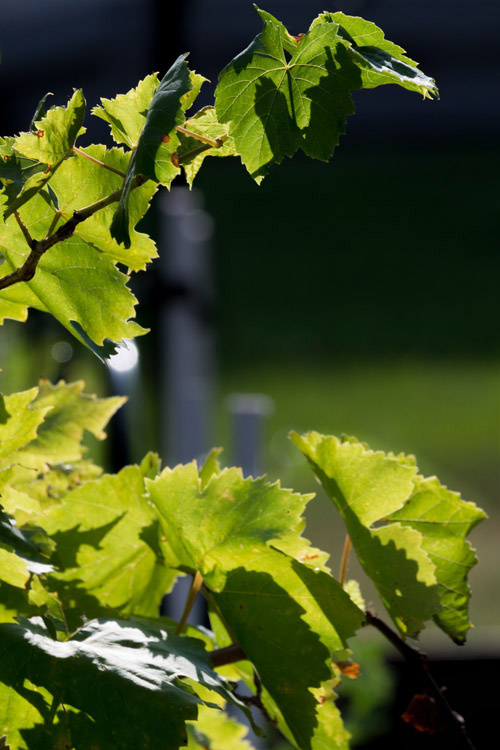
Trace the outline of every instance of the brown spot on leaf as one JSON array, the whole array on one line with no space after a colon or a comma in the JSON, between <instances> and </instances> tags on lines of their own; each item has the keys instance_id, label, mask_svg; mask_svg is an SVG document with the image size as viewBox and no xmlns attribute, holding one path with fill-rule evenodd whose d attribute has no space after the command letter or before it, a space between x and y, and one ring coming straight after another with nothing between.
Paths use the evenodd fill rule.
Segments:
<instances>
[{"instance_id":1,"label":"brown spot on leaf","mask_svg":"<svg viewBox=\"0 0 500 750\"><path fill-rule=\"evenodd\" d=\"M169 135L167 134L163 134L162 139L162 143L169 143L171 139Z\"/></svg>"},{"instance_id":2,"label":"brown spot on leaf","mask_svg":"<svg viewBox=\"0 0 500 750\"><path fill-rule=\"evenodd\" d=\"M301 33L295 36L293 35L290 35L291 39L292 38L298 45L304 37L306 35L303 33Z\"/></svg>"},{"instance_id":3,"label":"brown spot on leaf","mask_svg":"<svg viewBox=\"0 0 500 750\"><path fill-rule=\"evenodd\" d=\"M39 129L36 134L38 138L44 137L45 133L44 130Z\"/></svg>"},{"instance_id":4,"label":"brown spot on leaf","mask_svg":"<svg viewBox=\"0 0 500 750\"><path fill-rule=\"evenodd\" d=\"M315 559L319 557L319 555L315 553L316 554L306 554L301 557L301 560L305 561L307 560L311 560Z\"/></svg>"},{"instance_id":5,"label":"brown spot on leaf","mask_svg":"<svg viewBox=\"0 0 500 750\"><path fill-rule=\"evenodd\" d=\"M343 675L351 679L355 679L359 676L361 672L359 664L348 660L344 661L340 661L336 662L336 665L340 670Z\"/></svg>"},{"instance_id":6,"label":"brown spot on leaf","mask_svg":"<svg viewBox=\"0 0 500 750\"><path fill-rule=\"evenodd\" d=\"M173 164L176 168L180 168L180 167L177 154L175 151L171 156L171 160Z\"/></svg>"}]
</instances>

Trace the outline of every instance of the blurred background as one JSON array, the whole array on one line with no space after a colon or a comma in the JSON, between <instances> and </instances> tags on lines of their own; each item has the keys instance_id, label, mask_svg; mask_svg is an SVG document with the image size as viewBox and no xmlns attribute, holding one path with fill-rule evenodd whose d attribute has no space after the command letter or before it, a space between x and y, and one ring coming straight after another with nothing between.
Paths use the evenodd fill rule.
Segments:
<instances>
[{"instance_id":1,"label":"blurred background","mask_svg":"<svg viewBox=\"0 0 500 750\"><path fill-rule=\"evenodd\" d=\"M340 3L307 0L266 0L265 7L298 35L321 10L339 10L374 21L437 81L442 99L434 103L393 85L354 93L357 115L348 119L346 132L329 165L297 156L274 169L258 188L236 159L206 159L191 194L179 180L171 193L158 194L143 227L158 241L161 258L131 282L139 300L137 322L151 330L122 361L107 369L46 316L31 313L28 324L7 323L0 333L0 387L5 393L34 385L40 377L87 380L87 390L104 396L111 392L128 393L132 399L112 425L108 445L89 444L92 453L114 471L153 448L170 462L191 460L215 445L225 445L224 458L304 492L319 491L309 510L307 536L332 554L332 569L338 569L344 531L302 459L286 438L290 429L354 434L374 448L415 453L421 469L485 508L491 518L471 534L481 562L472 572L472 619L478 627L471 633L468 653L481 660L500 623L500 567L498 563L500 398L498 286L499 58L500 9L490 0L389 0L346 0ZM259 33L261 23L249 0L84 0L72 3L61 0L2 0L0 87L2 136L26 130L39 99L49 90L55 93L49 103L65 104L74 87L82 87L89 106L128 90L152 70L164 73L180 53L190 50L189 66L209 78L197 103L211 103L218 72ZM78 144L110 141L105 123L88 116L87 133ZM443 655L447 648L431 628L423 645ZM350 575L363 577L353 562ZM367 598L376 604L375 594L367 587Z\"/></svg>"}]
</instances>

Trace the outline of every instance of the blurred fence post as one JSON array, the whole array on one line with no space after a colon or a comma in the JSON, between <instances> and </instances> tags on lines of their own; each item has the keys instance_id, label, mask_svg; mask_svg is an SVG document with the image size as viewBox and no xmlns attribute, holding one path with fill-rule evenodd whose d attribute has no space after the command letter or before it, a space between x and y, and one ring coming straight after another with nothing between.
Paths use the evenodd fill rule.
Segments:
<instances>
[{"instance_id":1,"label":"blurred fence post","mask_svg":"<svg viewBox=\"0 0 500 750\"><path fill-rule=\"evenodd\" d=\"M161 224L160 233L160 270L166 295L160 313L161 358L160 407L162 457L172 466L199 458L210 449L212 432L213 370L213 335L210 327L209 313L213 298L213 286L211 270L211 241L213 233L213 220L203 209L202 194L184 187L174 187L169 193L165 192L159 199ZM171 594L164 599L161 611L176 620L180 620L191 582L191 576L185 576L178 581ZM187 622L200 624L206 622L206 608L203 600L198 596Z\"/></svg>"},{"instance_id":2,"label":"blurred fence post","mask_svg":"<svg viewBox=\"0 0 500 750\"><path fill-rule=\"evenodd\" d=\"M187 462L199 457L210 448L213 365L213 336L209 323L209 312L213 297L213 286L211 270L211 240L213 233L213 219L203 210L202 195L185 187L174 187L169 193L165 192L160 198L161 229L160 234L160 271L166 291L166 297L160 313L161 347L161 385L162 389L161 406L162 453L169 463Z\"/></svg>"},{"instance_id":3,"label":"blurred fence post","mask_svg":"<svg viewBox=\"0 0 500 750\"><path fill-rule=\"evenodd\" d=\"M269 396L261 394L235 393L227 397L226 406L232 420L231 441L232 459L233 463L241 467L245 477L250 476L256 477L263 473L262 448L264 440L263 435L266 421L268 417L274 410L274 402Z\"/></svg>"}]
</instances>

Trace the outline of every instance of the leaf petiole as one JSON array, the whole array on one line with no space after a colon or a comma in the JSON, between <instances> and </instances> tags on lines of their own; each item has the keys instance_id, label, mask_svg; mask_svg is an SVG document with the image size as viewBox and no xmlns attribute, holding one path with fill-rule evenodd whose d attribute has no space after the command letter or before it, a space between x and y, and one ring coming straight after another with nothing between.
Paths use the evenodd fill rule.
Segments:
<instances>
[{"instance_id":1,"label":"leaf petiole","mask_svg":"<svg viewBox=\"0 0 500 750\"><path fill-rule=\"evenodd\" d=\"M227 138L227 136L222 136L216 139L213 139L195 132L187 129L182 126L176 126L176 130L180 132L189 137L199 141L213 148L218 148L222 146L224 142Z\"/></svg>"},{"instance_id":2,"label":"leaf petiole","mask_svg":"<svg viewBox=\"0 0 500 750\"><path fill-rule=\"evenodd\" d=\"M346 535L342 555L340 567L339 578L339 582L341 586L344 586L347 570L347 566L352 544L351 540L349 535Z\"/></svg>"},{"instance_id":3,"label":"leaf petiole","mask_svg":"<svg viewBox=\"0 0 500 750\"><path fill-rule=\"evenodd\" d=\"M118 170L91 156L82 150L75 146L74 145L72 149L74 153L83 157L107 170L112 172L124 178L126 175L122 171Z\"/></svg>"},{"instance_id":4,"label":"leaf petiole","mask_svg":"<svg viewBox=\"0 0 500 750\"><path fill-rule=\"evenodd\" d=\"M203 578L200 572L198 570L193 578L187 598L182 616L176 628L175 633L176 635L180 635L186 623L195 601L203 583Z\"/></svg>"}]
</instances>

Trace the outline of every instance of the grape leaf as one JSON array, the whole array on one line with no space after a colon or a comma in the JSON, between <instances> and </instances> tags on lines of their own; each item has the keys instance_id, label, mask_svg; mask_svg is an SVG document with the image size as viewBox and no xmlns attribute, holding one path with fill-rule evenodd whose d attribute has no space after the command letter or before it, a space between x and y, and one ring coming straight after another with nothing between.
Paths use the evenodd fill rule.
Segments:
<instances>
[{"instance_id":1,"label":"grape leaf","mask_svg":"<svg viewBox=\"0 0 500 750\"><path fill-rule=\"evenodd\" d=\"M188 637L175 637L167 628L159 629L144 623L104 619L88 622L72 639L63 642L51 640L39 617L16 624L0 625L1 641L0 678L2 682L0 708L2 726L8 741L23 735L25 725L31 730L32 742L15 746L20 748L41 746L33 739L44 731L51 734L50 715L46 698L47 693L55 698L54 711L59 702L77 709L92 719L97 747L123 749L132 747L176 749L186 741L185 721L195 719L200 700L184 681L186 677L227 698L230 694L223 679L214 672L202 642ZM87 747L84 728L72 726L70 746ZM25 712L19 709L20 697L28 702L30 710L25 723ZM22 687L27 680L33 686L32 690ZM12 700L18 701L17 710L12 712Z\"/></svg>"},{"instance_id":2,"label":"grape leaf","mask_svg":"<svg viewBox=\"0 0 500 750\"><path fill-rule=\"evenodd\" d=\"M364 615L352 602L335 580L322 571L313 569L276 550L254 547L235 559L222 590L212 592L211 596L231 632L257 670L263 686L277 705L296 746L302 750L332 747L332 741L338 742L338 747L347 747L341 721L332 690L332 659L347 658L346 642L361 625Z\"/></svg>"},{"instance_id":3,"label":"grape leaf","mask_svg":"<svg viewBox=\"0 0 500 750\"><path fill-rule=\"evenodd\" d=\"M154 73L141 80L136 87L131 89L125 94L119 94L113 99L101 98L101 106L96 106L92 109L91 113L109 123L113 139L118 143L127 145L131 150L136 148L146 120L146 114L151 104L155 92L159 84L158 75Z\"/></svg>"},{"instance_id":4,"label":"grape leaf","mask_svg":"<svg viewBox=\"0 0 500 750\"><path fill-rule=\"evenodd\" d=\"M37 435L24 447L9 458L12 462L16 461L27 467L43 469L45 464L54 464L79 461L83 456L84 451L82 444L84 430L91 432L96 438L101 440L107 437L103 429L112 416L125 401L125 397L114 397L102 399L83 393L84 381L67 384L63 381L54 386L46 380L42 380L35 398L31 403L32 408L42 410L45 416L38 428Z\"/></svg>"},{"instance_id":5,"label":"grape leaf","mask_svg":"<svg viewBox=\"0 0 500 750\"><path fill-rule=\"evenodd\" d=\"M156 507L164 528L166 540L164 544L166 558L169 565L193 573L199 570L206 579L213 571L216 577L220 574L220 562L222 558L230 560L242 548L265 544L271 541L279 548L283 539L285 545L297 546L303 554L302 561L307 560L308 542L299 535L305 525L301 513L312 496L300 495L280 487L279 483L270 484L264 479L244 478L240 469L232 468L213 474L202 482L195 462L172 469L166 468L154 481L146 480L149 499Z\"/></svg>"},{"instance_id":6,"label":"grape leaf","mask_svg":"<svg viewBox=\"0 0 500 750\"><path fill-rule=\"evenodd\" d=\"M22 133L14 140L14 148L21 155L47 165L52 166L69 156L78 136L86 131L82 128L86 104L81 90L76 90L66 107L53 107L49 109L44 117L34 123L37 132Z\"/></svg>"},{"instance_id":7,"label":"grape leaf","mask_svg":"<svg viewBox=\"0 0 500 750\"><path fill-rule=\"evenodd\" d=\"M439 586L442 610L433 616L439 627L458 643L463 643L468 629L472 627L468 618L468 606L470 590L466 580L470 568L478 562L474 552L465 537L473 527L486 517L484 512L472 503L461 500L460 495L443 487L435 477L426 479L418 475L413 493L403 507L389 516L387 520L400 522L421 532L423 536L422 546L436 567L436 576Z\"/></svg>"},{"instance_id":8,"label":"grape leaf","mask_svg":"<svg viewBox=\"0 0 500 750\"><path fill-rule=\"evenodd\" d=\"M50 576L50 582L66 606L72 605L72 618L84 614L88 617L100 615L107 606L122 615L133 613L151 617L157 614L163 595L170 589L176 574L163 564L160 542L160 528L154 511L144 498L144 474L138 466L128 466L116 475L105 475L97 480L88 482L64 495L60 503L52 505L34 519L58 544L53 560L60 570Z\"/></svg>"},{"instance_id":9,"label":"grape leaf","mask_svg":"<svg viewBox=\"0 0 500 750\"><path fill-rule=\"evenodd\" d=\"M130 154L116 148L107 151L103 145L94 145L79 150L77 157L64 162L50 183L58 198L58 213L64 221L70 219L74 211L90 205L121 188L123 181L123 177L91 161L95 159L125 175L130 159ZM121 263L134 271L144 270L147 264L158 255L155 244L148 235L138 232L133 228L148 210L150 201L157 188L152 181L133 189L129 199L129 207L131 247L127 251L111 237L110 226L116 207L115 203L98 211L77 226L73 235L81 238L113 260Z\"/></svg>"},{"instance_id":10,"label":"grape leaf","mask_svg":"<svg viewBox=\"0 0 500 750\"><path fill-rule=\"evenodd\" d=\"M179 161L183 166L188 183L191 187L195 177L207 156L216 156L221 157L237 155L233 139L228 135L229 125L225 123L219 123L214 107L208 105L186 121L184 127L188 130L215 141L221 138L222 144L218 147L206 148L200 152L202 144L194 138L181 134L181 144L178 153Z\"/></svg>"},{"instance_id":11,"label":"grape leaf","mask_svg":"<svg viewBox=\"0 0 500 750\"><path fill-rule=\"evenodd\" d=\"M197 722L187 722L188 739L187 750L252 750L252 745L244 738L247 733L247 728L238 723L224 712L220 710L212 709L206 706L199 706Z\"/></svg>"},{"instance_id":12,"label":"grape leaf","mask_svg":"<svg viewBox=\"0 0 500 750\"><path fill-rule=\"evenodd\" d=\"M5 190L8 200L4 213L5 219L18 210L45 187L50 191L48 183L64 160L72 155L73 147L78 136L86 131L82 126L86 104L81 90L76 90L66 107L52 107L42 117L31 123L30 131L4 142L4 149L8 145L11 153L4 153L4 163L3 168L7 168L7 174L2 175L0 168L0 180L4 177L10 181ZM40 114L44 111L45 96L36 111Z\"/></svg>"},{"instance_id":13,"label":"grape leaf","mask_svg":"<svg viewBox=\"0 0 500 750\"><path fill-rule=\"evenodd\" d=\"M14 520L4 512L0 504L0 579L9 585L24 588L30 577L31 573L41 573L53 571L53 567L42 556L40 547L31 539L30 535L17 528Z\"/></svg>"},{"instance_id":14,"label":"grape leaf","mask_svg":"<svg viewBox=\"0 0 500 750\"><path fill-rule=\"evenodd\" d=\"M119 243L129 248L132 242L129 233L129 199L133 179L137 174L169 187L171 182L180 170L171 159L179 144L176 126L184 121L184 113L182 108L181 99L193 86L185 60L188 55L181 55L165 75L156 89L147 113L144 126L130 161L124 182L122 195L111 225L111 235Z\"/></svg>"},{"instance_id":15,"label":"grape leaf","mask_svg":"<svg viewBox=\"0 0 500 750\"><path fill-rule=\"evenodd\" d=\"M423 536L415 529L397 522L377 525L402 507L413 491L417 469L412 461L403 462L402 458L373 451L352 439L343 443L337 438L312 432L302 436L292 433L292 440L304 454L343 518L356 553L366 573L373 581L388 612L402 633L411 636L416 636L430 618L441 609L435 566L423 546Z\"/></svg>"},{"instance_id":16,"label":"grape leaf","mask_svg":"<svg viewBox=\"0 0 500 750\"><path fill-rule=\"evenodd\" d=\"M264 19L264 29L247 49L239 55L221 72L215 96L217 116L221 122L231 121L229 131L243 162L254 179L260 183L272 163L280 163L285 156L291 157L299 147L311 157L326 160L332 155L342 133L347 115L355 112L349 90L358 87L360 79L358 68L352 63L344 45L338 38L336 24L317 24L297 43L291 57L289 43L285 49L283 26L267 19Z\"/></svg>"},{"instance_id":17,"label":"grape leaf","mask_svg":"<svg viewBox=\"0 0 500 750\"><path fill-rule=\"evenodd\" d=\"M146 482L150 501L155 505L162 520L166 540L164 545L167 562L188 572L201 571L213 601L233 634L259 672L263 684L278 706L299 747L308 747L306 739L320 722L314 747L322 747L322 737L337 709L329 705L327 686L332 677L331 666L332 653L343 659L346 655L346 641L361 624L363 613L355 606L339 584L309 559L310 548L300 535L303 528L302 511L309 497L295 494L259 479L243 479L240 469L231 469L213 473L202 482L198 475L196 463L163 471L160 477ZM300 550L299 559L294 559L282 550ZM329 716L323 723L320 716ZM316 696L310 690L320 691Z\"/></svg>"},{"instance_id":18,"label":"grape leaf","mask_svg":"<svg viewBox=\"0 0 500 750\"><path fill-rule=\"evenodd\" d=\"M5 206L7 216L20 205L18 197L23 191L30 178L37 174L36 180L31 182L27 188L24 197L27 201L37 190L29 194L29 187L33 190L34 184L39 185L39 190L46 183L51 175L47 176L47 166L34 160L20 156L14 149L15 138L11 137L6 139L0 138L0 180L3 184L3 191L7 199Z\"/></svg>"},{"instance_id":19,"label":"grape leaf","mask_svg":"<svg viewBox=\"0 0 500 750\"><path fill-rule=\"evenodd\" d=\"M117 95L113 100L101 98L101 106L95 106L92 110L92 114L104 120L110 124L112 138L118 143L123 143L133 150L137 147L141 133L145 125L147 113L160 82L155 72L144 79L134 88L125 94ZM182 95L181 106L184 111L191 106L198 95L202 85L207 79L193 71L189 71L189 77L191 86L190 90Z\"/></svg>"},{"instance_id":20,"label":"grape leaf","mask_svg":"<svg viewBox=\"0 0 500 750\"><path fill-rule=\"evenodd\" d=\"M371 88L385 84L397 84L409 90L420 93L426 98L438 97L438 91L434 80L418 70L416 63L405 55L405 50L385 38L383 31L374 24L359 17L348 16L341 12L334 13L323 13L313 22L313 26L319 23L333 23L339 25L339 34L349 46L360 68L362 88Z\"/></svg>"},{"instance_id":21,"label":"grape leaf","mask_svg":"<svg viewBox=\"0 0 500 750\"><path fill-rule=\"evenodd\" d=\"M93 350L99 356L109 356L109 350L104 339L118 342L147 332L129 318L135 315L134 307L136 300L126 285L128 277L117 269L112 261L92 246L79 237L71 237L51 247L42 257L33 280L0 291L0 299L13 300L19 305L30 306L52 314L60 322L82 343ZM3 265L4 275L21 266L29 253L29 249L15 219L11 217L5 222L0 222L0 241L5 261ZM38 194L18 212L32 237L44 237L49 232L55 210L42 194Z\"/></svg>"},{"instance_id":22,"label":"grape leaf","mask_svg":"<svg viewBox=\"0 0 500 750\"><path fill-rule=\"evenodd\" d=\"M38 389L33 388L22 392L4 396L0 396L2 408L2 417L0 421L0 467L6 467L12 455L24 447L37 437L37 430L44 420L51 407L47 406L35 405Z\"/></svg>"},{"instance_id":23,"label":"grape leaf","mask_svg":"<svg viewBox=\"0 0 500 750\"><path fill-rule=\"evenodd\" d=\"M241 53L221 72L215 96L217 114L221 122L229 122L229 131L244 164L257 182L261 181L272 163L280 163L285 156L291 157L299 147L310 157L326 161L331 157L345 126L346 116L355 112L349 90L377 86L384 83L395 83L428 96L438 95L434 81L420 72L409 58L404 57L402 49L384 39L383 33L374 24L339 13L322 13L312 24L306 34L294 38L280 22L268 13L258 10L265 27L251 45Z\"/></svg>"}]
</instances>

